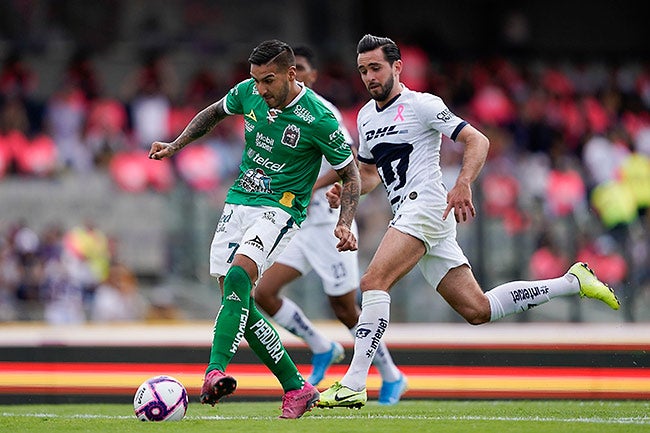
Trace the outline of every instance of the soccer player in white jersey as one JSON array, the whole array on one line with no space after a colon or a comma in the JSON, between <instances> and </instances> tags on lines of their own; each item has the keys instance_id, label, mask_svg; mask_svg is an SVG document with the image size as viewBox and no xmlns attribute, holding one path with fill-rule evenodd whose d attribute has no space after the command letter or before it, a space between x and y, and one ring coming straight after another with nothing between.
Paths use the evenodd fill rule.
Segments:
<instances>
[{"instance_id":1,"label":"soccer player in white jersey","mask_svg":"<svg viewBox=\"0 0 650 433\"><path fill-rule=\"evenodd\" d=\"M200 396L201 402L213 405L223 397L235 391L237 381L225 371L243 338L277 378L284 390L281 418L299 418L318 401L318 391L302 377L282 344L276 331L257 308L251 292L258 278L284 248L306 216L306 212L323 157L330 163L342 180L346 192L334 231L339 251L357 250L357 240L351 228L358 202L360 181L354 157L333 114L303 85L296 81L295 57L290 46L282 41L270 40L261 43L253 50L249 58L251 77L234 86L226 96L198 113L172 143L153 142L148 156L153 159L170 157L190 143L206 134L228 115L244 116L245 142L239 175L228 191L223 211L216 228L210 251L210 274L218 279L222 292L221 303L215 322L210 358Z\"/></svg>"},{"instance_id":2,"label":"soccer player in white jersey","mask_svg":"<svg viewBox=\"0 0 650 433\"><path fill-rule=\"evenodd\" d=\"M255 299L261 308L268 313L275 322L305 341L312 351L312 371L307 381L315 386L321 381L330 365L343 359L344 351L340 343L330 339L315 327L296 303L280 294L281 288L314 269L322 281L323 289L337 318L354 334L360 311L357 301L359 275L357 251L338 252L336 248L337 239L332 234L338 218L335 212L329 205L325 194L331 185L339 180L338 175L324 159L319 176L314 187L314 192L307 212L308 216L298 232L270 268L265 271L254 292ZM383 340L379 345L373 362L381 374L382 380L378 401L384 405L396 404L407 387L406 378L395 365ZM316 83L318 71L315 65L313 50L304 46L293 47L296 60L296 78L310 88ZM353 139L343 124L342 116L336 107L327 100L316 94L335 116L349 145L353 145ZM352 223L352 230L358 238L356 223Z\"/></svg>"},{"instance_id":3,"label":"soccer player in white jersey","mask_svg":"<svg viewBox=\"0 0 650 433\"><path fill-rule=\"evenodd\" d=\"M372 99L358 113L359 146L358 155L363 195L383 182L394 216L377 250L361 280L362 310L357 329L352 361L344 377L322 393L318 407L361 407L367 402L366 383L369 366L389 322L391 287L417 264L426 279L467 322L476 325L498 320L508 315L522 312L560 296L576 295L599 299L617 311L619 303L612 290L600 281L584 263L574 263L565 275L546 280L509 282L484 293L474 277L467 259L456 241L456 223L466 221L476 214L472 199L471 185L478 175L486 159L490 142L482 133L452 112L438 96L409 90L399 81L403 66L398 46L389 38L366 35L358 42L357 53L358 72ZM442 183L439 156L442 134L465 145L461 169L455 184L448 191ZM329 204L336 206L340 188L335 185L328 193Z\"/></svg>"}]
</instances>

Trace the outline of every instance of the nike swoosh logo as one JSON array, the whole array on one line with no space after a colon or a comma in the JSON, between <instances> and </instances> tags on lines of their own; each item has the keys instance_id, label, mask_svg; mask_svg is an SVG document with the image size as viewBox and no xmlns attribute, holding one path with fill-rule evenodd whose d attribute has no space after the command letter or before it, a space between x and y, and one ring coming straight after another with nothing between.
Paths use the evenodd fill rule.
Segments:
<instances>
[{"instance_id":1,"label":"nike swoosh logo","mask_svg":"<svg viewBox=\"0 0 650 433\"><path fill-rule=\"evenodd\" d=\"M370 121L366 121L366 122L362 124L362 127L366 125L371 121L369 120Z\"/></svg>"},{"instance_id":2,"label":"nike swoosh logo","mask_svg":"<svg viewBox=\"0 0 650 433\"><path fill-rule=\"evenodd\" d=\"M341 396L340 398L338 394L335 394L334 399L338 402L346 400L352 398L350 397L354 397L354 395L350 395L342 397Z\"/></svg>"}]
</instances>

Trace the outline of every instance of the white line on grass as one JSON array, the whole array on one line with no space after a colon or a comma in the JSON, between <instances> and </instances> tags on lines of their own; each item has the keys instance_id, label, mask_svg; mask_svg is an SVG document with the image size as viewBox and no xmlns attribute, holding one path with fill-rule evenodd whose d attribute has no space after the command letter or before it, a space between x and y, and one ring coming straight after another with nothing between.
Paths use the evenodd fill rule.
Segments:
<instances>
[{"instance_id":1,"label":"white line on grass","mask_svg":"<svg viewBox=\"0 0 650 433\"><path fill-rule=\"evenodd\" d=\"M332 416L316 415L310 414L307 418L314 419L344 419L348 420L361 419L384 419L430 421L501 421L524 422L553 422L568 423L646 425L650 425L650 417L646 416L642 417L603 418L599 417L587 418L536 417L500 417L478 416L427 416L423 415L415 416L387 415L364 415ZM57 418L64 419L135 419L136 416L87 414L63 415L47 413L18 413L2 412L3 417ZM274 419L274 417L244 416L216 416L187 416L186 419L193 420L267 420Z\"/></svg>"}]
</instances>

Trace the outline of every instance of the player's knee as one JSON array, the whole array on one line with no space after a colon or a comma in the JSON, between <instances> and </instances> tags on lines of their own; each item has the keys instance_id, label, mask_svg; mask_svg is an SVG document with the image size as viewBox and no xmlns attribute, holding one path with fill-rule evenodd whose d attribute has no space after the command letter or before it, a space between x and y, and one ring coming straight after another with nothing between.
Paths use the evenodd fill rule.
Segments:
<instances>
[{"instance_id":1,"label":"player's knee","mask_svg":"<svg viewBox=\"0 0 650 433\"><path fill-rule=\"evenodd\" d=\"M261 305L268 299L268 294L266 293L258 287L256 287L253 292L253 297L256 302Z\"/></svg>"},{"instance_id":2,"label":"player's knee","mask_svg":"<svg viewBox=\"0 0 650 433\"><path fill-rule=\"evenodd\" d=\"M371 273L366 272L361 278L360 281L360 290L363 292L370 290L382 290L387 291L390 287L384 279Z\"/></svg>"},{"instance_id":3,"label":"player's knee","mask_svg":"<svg viewBox=\"0 0 650 433\"><path fill-rule=\"evenodd\" d=\"M271 293L267 291L261 291L256 289L253 296L255 301L263 310L268 312L276 302L279 302L279 300L276 300L275 296Z\"/></svg>"},{"instance_id":4,"label":"player's knee","mask_svg":"<svg viewBox=\"0 0 650 433\"><path fill-rule=\"evenodd\" d=\"M472 308L465 311L461 312L461 314L468 323L472 325L479 325L484 324L490 321L490 315L489 308L487 311L483 308Z\"/></svg>"}]
</instances>

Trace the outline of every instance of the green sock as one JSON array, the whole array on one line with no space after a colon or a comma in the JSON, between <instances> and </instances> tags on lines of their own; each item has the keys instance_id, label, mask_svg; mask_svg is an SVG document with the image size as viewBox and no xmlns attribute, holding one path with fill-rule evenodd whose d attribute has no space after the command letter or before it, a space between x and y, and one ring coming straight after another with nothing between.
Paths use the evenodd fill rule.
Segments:
<instances>
[{"instance_id":1,"label":"green sock","mask_svg":"<svg viewBox=\"0 0 650 433\"><path fill-rule=\"evenodd\" d=\"M304 384L304 379L297 369L294 363L285 349L276 330L273 327L259 311L255 305L255 301L251 297L250 302L250 312L248 318L245 337L250 347L255 353L273 373L279 381L285 393L292 390L301 389Z\"/></svg>"},{"instance_id":2,"label":"green sock","mask_svg":"<svg viewBox=\"0 0 650 433\"><path fill-rule=\"evenodd\" d=\"M246 323L248 322L250 297L252 285L249 276L242 267L232 266L224 278L224 291L220 309L216 317L209 363L205 373L215 369L224 371L236 352L245 333Z\"/></svg>"}]
</instances>

